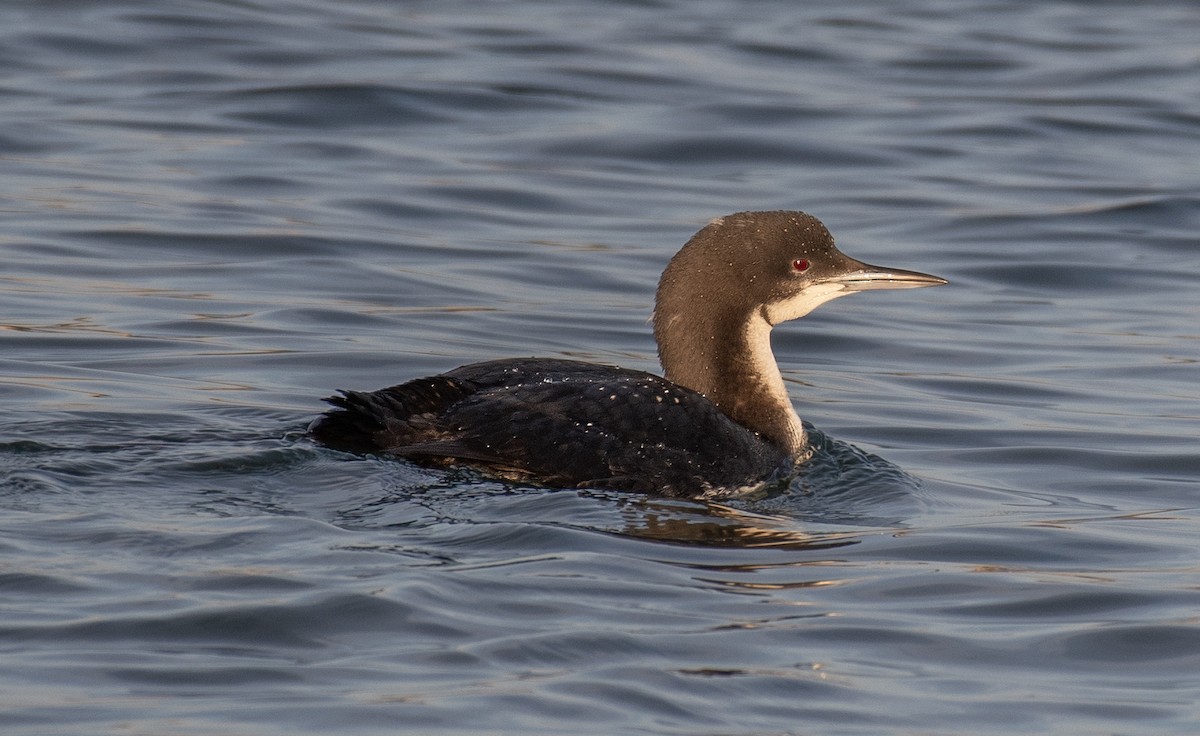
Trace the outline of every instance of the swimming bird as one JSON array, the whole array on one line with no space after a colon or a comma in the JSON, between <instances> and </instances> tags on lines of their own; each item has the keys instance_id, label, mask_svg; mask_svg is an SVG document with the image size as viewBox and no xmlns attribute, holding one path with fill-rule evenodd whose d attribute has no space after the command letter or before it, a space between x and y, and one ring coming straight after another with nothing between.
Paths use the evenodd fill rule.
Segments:
<instances>
[{"instance_id":1,"label":"swimming bird","mask_svg":"<svg viewBox=\"0 0 1200 736\"><path fill-rule=\"evenodd\" d=\"M829 300L861 291L945 285L943 278L916 272L868 265L839 252L828 229L814 217L798 211L740 212L714 220L695 234L669 262L658 285L652 323L664 376L614 366L562 359L516 358L476 363L373 392L346 391L325 400L333 406L310 425L310 436L330 448L404 458L426 465L466 464L505 479L556 487L600 488L693 498L729 496L792 477L811 454L805 430L792 405L770 345L770 330L782 322L798 319Z\"/></svg>"}]
</instances>

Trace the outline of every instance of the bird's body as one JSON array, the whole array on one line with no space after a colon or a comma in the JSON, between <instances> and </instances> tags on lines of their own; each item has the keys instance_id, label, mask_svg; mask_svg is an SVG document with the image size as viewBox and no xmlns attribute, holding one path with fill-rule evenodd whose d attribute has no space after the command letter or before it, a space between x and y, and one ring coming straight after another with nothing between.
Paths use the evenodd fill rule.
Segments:
<instances>
[{"instance_id":1,"label":"bird's body","mask_svg":"<svg viewBox=\"0 0 1200 736\"><path fill-rule=\"evenodd\" d=\"M332 401L342 410L329 413L317 432L335 446L359 452L380 451L433 465L457 461L483 467L503 478L563 487L595 487L679 496L700 496L713 490L740 487L792 465L792 456L724 415L713 403L696 393L650 373L579 361L529 358L480 362L376 392L346 392ZM332 438L357 438L353 445Z\"/></svg>"},{"instance_id":2,"label":"bird's body","mask_svg":"<svg viewBox=\"0 0 1200 736\"><path fill-rule=\"evenodd\" d=\"M718 219L697 233L670 262L659 284L653 325L666 378L634 370L568 360L534 358L485 361L374 392L346 392L327 400L336 407L315 421L309 432L324 445L355 452L379 452L433 465L461 463L479 467L504 478L561 487L593 487L691 497L737 492L788 475L808 456L807 436L792 406L770 347L769 332L777 322L798 318L832 297L872 288L908 288L946 283L935 276L865 265L839 253L821 222L800 212L749 212Z\"/></svg>"}]
</instances>

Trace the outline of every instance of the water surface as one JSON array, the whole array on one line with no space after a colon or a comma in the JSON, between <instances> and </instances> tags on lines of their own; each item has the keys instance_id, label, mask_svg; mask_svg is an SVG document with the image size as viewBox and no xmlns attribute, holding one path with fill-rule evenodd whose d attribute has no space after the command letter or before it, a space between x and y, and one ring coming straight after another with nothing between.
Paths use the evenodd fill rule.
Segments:
<instances>
[{"instance_id":1,"label":"water surface","mask_svg":"<svg viewBox=\"0 0 1200 736\"><path fill-rule=\"evenodd\" d=\"M840 2L202 3L15 2L0 9L0 195L6 224L0 236L0 610L0 722L6 734L578 733L583 734L1194 734L1200 715L1198 372L1200 18L1193 3ZM851 256L948 277L947 288L854 296L777 330L773 341L797 408L823 445L817 462L785 494L724 505L506 485L466 471L443 472L320 449L302 431L334 388L377 388L474 360L525 355L569 357L656 369L648 318L657 275L673 251L708 219L741 209L803 208L824 220Z\"/></svg>"}]
</instances>

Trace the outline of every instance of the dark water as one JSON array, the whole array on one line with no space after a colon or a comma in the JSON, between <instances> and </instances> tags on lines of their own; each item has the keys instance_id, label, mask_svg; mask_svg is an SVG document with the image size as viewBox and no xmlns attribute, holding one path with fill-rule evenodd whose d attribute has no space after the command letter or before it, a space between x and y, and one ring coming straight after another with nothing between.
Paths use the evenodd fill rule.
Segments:
<instances>
[{"instance_id":1,"label":"dark water","mask_svg":"<svg viewBox=\"0 0 1200 736\"><path fill-rule=\"evenodd\" d=\"M1200 8L1193 2L524 2L126 2L9 2L0 9L0 401L0 728L6 734L1194 734L1200 722L1200 398ZM801 208L822 217L852 256L949 277L948 288L854 296L775 332L775 346L798 409L826 444L815 466L784 495L728 506L529 488L325 451L303 440L302 429L335 387L375 388L477 359L536 354L655 367L647 318L656 277L668 256L707 219L740 209Z\"/></svg>"}]
</instances>

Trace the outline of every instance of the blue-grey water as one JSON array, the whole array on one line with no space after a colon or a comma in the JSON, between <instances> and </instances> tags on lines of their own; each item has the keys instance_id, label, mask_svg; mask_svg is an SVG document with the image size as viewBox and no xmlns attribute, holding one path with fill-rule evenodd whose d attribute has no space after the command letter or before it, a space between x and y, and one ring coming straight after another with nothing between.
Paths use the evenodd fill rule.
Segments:
<instances>
[{"instance_id":1,"label":"blue-grey water","mask_svg":"<svg viewBox=\"0 0 1200 736\"><path fill-rule=\"evenodd\" d=\"M1200 9L1188 0L1139 2L639 0L597 2L23 1L0 6L0 726L5 735L582 734L1190 734L1200 728ZM542 354L656 369L648 318L658 273L674 250L708 219L742 209L801 208L825 220L846 252L872 262L937 273L952 282L940 289L855 295L775 331L774 344L796 406L823 445L813 466L783 494L721 506L608 492L540 489L322 449L302 433L335 388L374 389L478 359Z\"/></svg>"}]
</instances>

